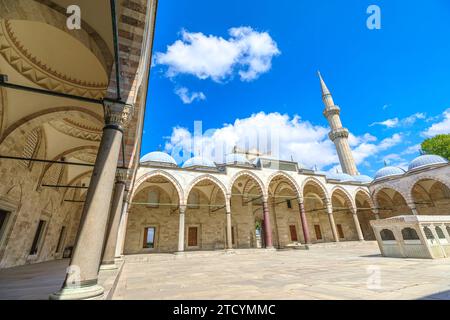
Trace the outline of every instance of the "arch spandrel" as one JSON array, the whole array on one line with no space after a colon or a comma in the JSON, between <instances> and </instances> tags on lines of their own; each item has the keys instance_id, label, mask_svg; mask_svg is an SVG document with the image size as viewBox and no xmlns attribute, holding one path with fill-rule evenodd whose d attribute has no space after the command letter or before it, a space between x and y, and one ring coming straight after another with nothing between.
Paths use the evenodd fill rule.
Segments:
<instances>
[{"instance_id":1,"label":"arch spandrel","mask_svg":"<svg viewBox=\"0 0 450 320\"><path fill-rule=\"evenodd\" d=\"M181 207L186 205L184 189L180 183L173 175L169 173L164 170L154 170L156 171L146 172L137 177L137 178L130 196L131 202L135 196L141 191L145 183L152 178L156 177L160 177L164 178L170 182L173 186L177 192Z\"/></svg>"},{"instance_id":2,"label":"arch spandrel","mask_svg":"<svg viewBox=\"0 0 450 320\"><path fill-rule=\"evenodd\" d=\"M228 186L228 194L233 194L232 190L234 186L238 179L242 177L247 177L255 182L260 190L265 201L267 201L268 197L268 192L267 194L268 187L266 187L262 180L254 173L248 170L244 170L237 173L231 178L229 183Z\"/></svg>"},{"instance_id":3,"label":"arch spandrel","mask_svg":"<svg viewBox=\"0 0 450 320\"><path fill-rule=\"evenodd\" d=\"M335 194L338 193L342 193L344 200L349 207L349 208L354 214L356 211L356 204L353 197L352 196L348 190L341 186L335 186L330 192L331 196L331 200Z\"/></svg>"},{"instance_id":4,"label":"arch spandrel","mask_svg":"<svg viewBox=\"0 0 450 320\"><path fill-rule=\"evenodd\" d=\"M267 180L266 187L267 185L267 194L269 194L269 189L272 182L277 178L283 178L287 180L287 182L296 194L299 200L303 201L303 197L302 190L297 182L293 177L286 173L281 171L280 171L273 173Z\"/></svg>"}]
</instances>

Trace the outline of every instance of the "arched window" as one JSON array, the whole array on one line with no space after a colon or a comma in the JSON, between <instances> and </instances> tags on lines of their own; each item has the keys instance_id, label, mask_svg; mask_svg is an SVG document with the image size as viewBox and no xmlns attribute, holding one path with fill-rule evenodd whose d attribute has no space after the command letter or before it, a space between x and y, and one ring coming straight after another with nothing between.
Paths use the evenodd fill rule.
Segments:
<instances>
[{"instance_id":1,"label":"arched window","mask_svg":"<svg viewBox=\"0 0 450 320\"><path fill-rule=\"evenodd\" d=\"M385 229L383 229L380 233L381 237L383 241L394 241L396 240L394 234L391 230Z\"/></svg>"},{"instance_id":2,"label":"arched window","mask_svg":"<svg viewBox=\"0 0 450 320\"><path fill-rule=\"evenodd\" d=\"M160 196L159 192L156 190L150 190L148 196L148 207L153 208L159 208Z\"/></svg>"},{"instance_id":3,"label":"arched window","mask_svg":"<svg viewBox=\"0 0 450 320\"><path fill-rule=\"evenodd\" d=\"M446 239L446 237L444 231L440 228L442 227L437 226L435 229L439 239L442 240Z\"/></svg>"},{"instance_id":4,"label":"arched window","mask_svg":"<svg viewBox=\"0 0 450 320\"><path fill-rule=\"evenodd\" d=\"M192 209L197 209L199 208L200 200L199 201L200 196L198 192L199 191L192 191L190 197L189 195L188 207Z\"/></svg>"},{"instance_id":5,"label":"arched window","mask_svg":"<svg viewBox=\"0 0 450 320\"><path fill-rule=\"evenodd\" d=\"M403 240L420 240L420 239L415 229L411 228L406 228L402 230L402 234Z\"/></svg>"},{"instance_id":6,"label":"arched window","mask_svg":"<svg viewBox=\"0 0 450 320\"><path fill-rule=\"evenodd\" d=\"M423 228L426 238L429 240L435 240L434 236L430 228L428 227L424 227L424 230Z\"/></svg>"}]
</instances>

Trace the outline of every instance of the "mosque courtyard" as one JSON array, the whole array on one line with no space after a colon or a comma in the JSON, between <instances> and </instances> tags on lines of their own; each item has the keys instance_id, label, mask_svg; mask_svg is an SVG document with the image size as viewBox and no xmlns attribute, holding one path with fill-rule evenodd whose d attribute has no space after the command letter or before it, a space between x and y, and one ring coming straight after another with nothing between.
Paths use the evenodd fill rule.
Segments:
<instances>
[{"instance_id":1,"label":"mosque courtyard","mask_svg":"<svg viewBox=\"0 0 450 320\"><path fill-rule=\"evenodd\" d=\"M450 299L450 259L432 260L385 258L380 256L376 242L344 242L337 244L313 245L310 251L300 250L277 251L253 250L237 250L233 252L194 252L179 256L162 254L127 256L113 290L108 298L116 300L145 300L160 299L165 300L232 299L266 299L270 300L287 299L323 299L327 300L344 299L382 299L386 300L399 299L403 300L418 299ZM68 260L56 261L7 269L0 271L0 299L45 299L61 285ZM100 280L109 278L101 273Z\"/></svg>"}]
</instances>

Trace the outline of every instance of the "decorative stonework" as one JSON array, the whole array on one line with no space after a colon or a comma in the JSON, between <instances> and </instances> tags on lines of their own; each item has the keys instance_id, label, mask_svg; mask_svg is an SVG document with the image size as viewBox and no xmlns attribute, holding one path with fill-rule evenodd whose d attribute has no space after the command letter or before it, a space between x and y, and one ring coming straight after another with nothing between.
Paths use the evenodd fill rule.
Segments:
<instances>
[{"instance_id":1,"label":"decorative stonework","mask_svg":"<svg viewBox=\"0 0 450 320\"><path fill-rule=\"evenodd\" d=\"M60 132L76 138L92 141L101 141L102 132L101 128L86 125L73 120L68 118L66 118L61 120L51 121L50 124L53 128Z\"/></svg>"},{"instance_id":2,"label":"decorative stonework","mask_svg":"<svg viewBox=\"0 0 450 320\"><path fill-rule=\"evenodd\" d=\"M327 118L334 115L340 115L341 111L340 107L336 106L326 108L323 113L326 118Z\"/></svg>"},{"instance_id":3,"label":"decorative stonework","mask_svg":"<svg viewBox=\"0 0 450 320\"><path fill-rule=\"evenodd\" d=\"M97 156L97 153L91 152L87 152L83 153L79 153L73 156L73 158L86 163L94 164L96 160Z\"/></svg>"},{"instance_id":4,"label":"decorative stonework","mask_svg":"<svg viewBox=\"0 0 450 320\"><path fill-rule=\"evenodd\" d=\"M104 101L105 109L105 121L107 125L116 125L122 128L126 127L131 119L132 118L133 108L132 106L120 103L114 102Z\"/></svg>"},{"instance_id":5,"label":"decorative stonework","mask_svg":"<svg viewBox=\"0 0 450 320\"><path fill-rule=\"evenodd\" d=\"M107 83L96 83L73 78L53 69L49 66L41 61L31 53L24 46L14 34L10 21L4 20L0 24L0 53L9 64L17 71L35 84L48 90L90 98L96 99L100 99L104 97L107 87Z\"/></svg>"},{"instance_id":6,"label":"decorative stonework","mask_svg":"<svg viewBox=\"0 0 450 320\"><path fill-rule=\"evenodd\" d=\"M340 129L338 129L333 131L329 133L329 136L330 140L334 142L335 140L339 138L343 138L347 139L349 137L349 133L348 129L344 128Z\"/></svg>"}]
</instances>

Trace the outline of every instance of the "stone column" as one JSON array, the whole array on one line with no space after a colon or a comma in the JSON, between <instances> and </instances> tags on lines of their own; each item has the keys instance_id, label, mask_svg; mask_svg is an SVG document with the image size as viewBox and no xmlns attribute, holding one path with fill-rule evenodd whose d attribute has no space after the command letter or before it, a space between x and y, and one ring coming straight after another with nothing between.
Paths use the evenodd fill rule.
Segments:
<instances>
[{"instance_id":1,"label":"stone column","mask_svg":"<svg viewBox=\"0 0 450 320\"><path fill-rule=\"evenodd\" d=\"M124 254L124 247L126 235L126 231L128 219L128 211L129 203L127 198L128 194L127 192L124 198L124 202L123 204L121 217L119 227L117 243L116 247L115 258L118 259L122 259Z\"/></svg>"},{"instance_id":2,"label":"stone column","mask_svg":"<svg viewBox=\"0 0 450 320\"><path fill-rule=\"evenodd\" d=\"M102 254L112 195L124 128L131 115L131 107L122 103L110 102L105 101L105 119L106 125L103 130L103 134L86 198L84 206L79 230L72 257L62 289L49 297L53 300L99 299L103 297L104 289L97 284L99 267Z\"/></svg>"},{"instance_id":3,"label":"stone column","mask_svg":"<svg viewBox=\"0 0 450 320\"><path fill-rule=\"evenodd\" d=\"M227 249L231 250L232 248L233 250L232 233L232 219L231 212L227 212L226 214L227 230Z\"/></svg>"},{"instance_id":4,"label":"stone column","mask_svg":"<svg viewBox=\"0 0 450 320\"><path fill-rule=\"evenodd\" d=\"M338 235L336 226L334 218L333 210L331 205L327 205L327 208L329 220L333 236L335 242L339 242L339 237Z\"/></svg>"},{"instance_id":5,"label":"stone column","mask_svg":"<svg viewBox=\"0 0 450 320\"><path fill-rule=\"evenodd\" d=\"M364 241L364 237L360 224L359 219L357 214L357 210L352 210L352 214L356 229L359 241Z\"/></svg>"},{"instance_id":6,"label":"stone column","mask_svg":"<svg viewBox=\"0 0 450 320\"><path fill-rule=\"evenodd\" d=\"M102 263L100 269L106 270L115 269L118 267L115 265L116 248L118 237L119 226L122 212L123 212L124 198L126 186L127 170L118 170L116 177L116 181L114 195L112 200L110 216L111 221L107 236L103 257Z\"/></svg>"},{"instance_id":7,"label":"stone column","mask_svg":"<svg viewBox=\"0 0 450 320\"><path fill-rule=\"evenodd\" d=\"M271 224L270 219L269 208L268 203L266 199L264 199L263 204L264 227L265 243L267 249L273 249L272 232Z\"/></svg>"},{"instance_id":8,"label":"stone column","mask_svg":"<svg viewBox=\"0 0 450 320\"><path fill-rule=\"evenodd\" d=\"M178 252L181 253L185 251L185 218L186 206L184 206L180 205L179 210L179 228L178 247Z\"/></svg>"},{"instance_id":9,"label":"stone column","mask_svg":"<svg viewBox=\"0 0 450 320\"><path fill-rule=\"evenodd\" d=\"M300 216L305 242L306 245L311 244L309 228L307 220L305 206L304 207L304 202L301 200L299 200L299 206Z\"/></svg>"}]
</instances>

